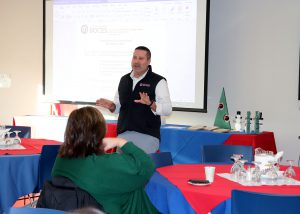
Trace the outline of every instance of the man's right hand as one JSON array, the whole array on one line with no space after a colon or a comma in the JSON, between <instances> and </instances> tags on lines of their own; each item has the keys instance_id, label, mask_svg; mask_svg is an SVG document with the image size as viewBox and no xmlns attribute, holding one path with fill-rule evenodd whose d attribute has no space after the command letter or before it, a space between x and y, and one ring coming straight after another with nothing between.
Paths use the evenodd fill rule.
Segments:
<instances>
[{"instance_id":1,"label":"man's right hand","mask_svg":"<svg viewBox=\"0 0 300 214\"><path fill-rule=\"evenodd\" d=\"M123 146L127 143L127 140L122 138L113 138L107 137L109 138L103 138L102 143L102 145L104 149L104 151L106 151L113 148L117 147L121 148Z\"/></svg>"},{"instance_id":2,"label":"man's right hand","mask_svg":"<svg viewBox=\"0 0 300 214\"><path fill-rule=\"evenodd\" d=\"M116 108L116 105L114 104L115 103L107 99L101 98L96 101L96 105L102 107L107 108L110 112L114 112Z\"/></svg>"}]
</instances>

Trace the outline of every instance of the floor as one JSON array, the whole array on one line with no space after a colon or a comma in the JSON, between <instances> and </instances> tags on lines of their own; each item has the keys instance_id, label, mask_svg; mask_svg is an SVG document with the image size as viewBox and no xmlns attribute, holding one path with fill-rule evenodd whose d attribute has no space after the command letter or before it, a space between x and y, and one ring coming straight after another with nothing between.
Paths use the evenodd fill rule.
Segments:
<instances>
[{"instance_id":1,"label":"floor","mask_svg":"<svg viewBox=\"0 0 300 214\"><path fill-rule=\"evenodd\" d=\"M24 197L20 197L15 203L13 206L13 207L17 207L30 206L30 201L28 197L27 196L24 200ZM35 194L34 200L38 200L38 196L39 195ZM29 195L32 197L32 194Z\"/></svg>"}]
</instances>

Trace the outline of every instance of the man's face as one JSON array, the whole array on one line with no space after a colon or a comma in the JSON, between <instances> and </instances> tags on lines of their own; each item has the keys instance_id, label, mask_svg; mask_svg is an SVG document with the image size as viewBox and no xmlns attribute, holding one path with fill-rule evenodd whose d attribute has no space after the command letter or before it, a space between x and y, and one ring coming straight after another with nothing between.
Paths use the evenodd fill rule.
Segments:
<instances>
[{"instance_id":1,"label":"man's face","mask_svg":"<svg viewBox=\"0 0 300 214\"><path fill-rule=\"evenodd\" d=\"M133 55L131 63L132 69L134 72L134 76L137 77L138 77L144 74L147 70L151 60L149 59L148 61L147 56L147 52L143 50L135 50L133 54Z\"/></svg>"}]
</instances>

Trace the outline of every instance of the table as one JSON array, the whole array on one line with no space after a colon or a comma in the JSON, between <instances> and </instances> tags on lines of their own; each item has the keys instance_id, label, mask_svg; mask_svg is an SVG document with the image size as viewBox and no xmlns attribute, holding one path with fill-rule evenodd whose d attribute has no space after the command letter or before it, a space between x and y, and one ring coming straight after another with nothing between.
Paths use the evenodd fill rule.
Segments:
<instances>
[{"instance_id":1,"label":"table","mask_svg":"<svg viewBox=\"0 0 300 214\"><path fill-rule=\"evenodd\" d=\"M178 188L175 186L163 176L159 173L155 171L145 188L146 193L148 194L149 198L156 208L163 214L178 214L176 213L185 214L194 214L196 213L189 203L185 198Z\"/></svg>"},{"instance_id":2,"label":"table","mask_svg":"<svg viewBox=\"0 0 300 214\"><path fill-rule=\"evenodd\" d=\"M38 180L38 168L39 160L41 149L43 145L56 144L60 144L60 142L51 140L41 139L30 139L22 138L22 145L27 149L21 150L0 150L0 169L1 173L0 180L0 212L1 214L14 204L17 199L22 196L33 192L37 184Z\"/></svg>"},{"instance_id":3,"label":"table","mask_svg":"<svg viewBox=\"0 0 300 214\"><path fill-rule=\"evenodd\" d=\"M180 125L169 124L161 126L161 134L160 151L169 151L171 152L174 163L202 163L202 158L200 152L201 146L205 144L251 145L254 148L260 147L265 150L277 152L276 147L275 140L273 132L263 132L259 134L248 134L235 132L227 133L219 133L201 130L197 131L187 130L188 125ZM14 116L15 124L18 125L24 125L32 127L32 138L45 138L59 141L63 141L64 137L64 133L68 117L62 116L46 116L29 115L25 116ZM111 137L116 136L116 120L106 120L108 126L107 130L111 133Z\"/></svg>"},{"instance_id":4,"label":"table","mask_svg":"<svg viewBox=\"0 0 300 214\"><path fill-rule=\"evenodd\" d=\"M274 155L275 154L277 153L277 149L276 147L274 133L272 132L262 132L259 134L253 134L235 133L231 134L229 138L224 142L224 144L229 145L237 145L235 144L242 145L246 145L246 146L250 145L254 148L261 148L267 151L273 151Z\"/></svg>"},{"instance_id":5,"label":"table","mask_svg":"<svg viewBox=\"0 0 300 214\"><path fill-rule=\"evenodd\" d=\"M192 213L207 214L208 212L217 213L230 213L230 204L231 190L236 189L257 192L280 194L285 194L300 195L300 186L243 186L237 183L228 180L216 175L213 184L206 186L193 186L188 184L186 180L193 178L204 179L204 164L178 164L175 165L158 168L156 173L155 173L146 187L146 191L151 201L159 210L165 214L170 213L179 213L175 211L179 209L181 214L188 214ZM229 172L231 165L214 165L216 168L216 173L222 173ZM300 167L294 167L297 175L297 179L300 180ZM153 198L159 197L160 202L159 202Z\"/></svg>"},{"instance_id":6,"label":"table","mask_svg":"<svg viewBox=\"0 0 300 214\"><path fill-rule=\"evenodd\" d=\"M23 138L21 140L21 145L26 148L25 149L15 150L0 150L0 158L1 157L2 157L1 155L25 155L40 154L43 145L56 144L61 144L61 142L53 140L41 139ZM7 156L10 157L12 156Z\"/></svg>"},{"instance_id":7,"label":"table","mask_svg":"<svg viewBox=\"0 0 300 214\"><path fill-rule=\"evenodd\" d=\"M173 161L175 164L180 163L202 163L201 146L205 144L216 145L222 144L233 145L246 145L253 146L254 149L260 147L265 150L272 151L275 153L277 152L276 147L275 140L273 132L263 132L259 134L250 134L234 132L228 133L218 133L210 131L200 130L195 131L185 129L189 126L171 125L165 125L161 127L161 134L160 151L170 151L172 155Z\"/></svg>"}]
</instances>

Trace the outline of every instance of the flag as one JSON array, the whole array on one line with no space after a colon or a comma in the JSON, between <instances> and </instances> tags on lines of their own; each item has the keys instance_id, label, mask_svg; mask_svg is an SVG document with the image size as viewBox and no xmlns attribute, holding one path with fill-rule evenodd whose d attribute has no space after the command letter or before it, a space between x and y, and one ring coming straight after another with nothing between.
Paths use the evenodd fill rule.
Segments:
<instances>
[{"instance_id":1,"label":"flag","mask_svg":"<svg viewBox=\"0 0 300 214\"><path fill-rule=\"evenodd\" d=\"M214 124L214 126L225 129L231 129L229 113L228 114L228 109L226 100L225 91L223 87L219 103L217 112Z\"/></svg>"}]
</instances>

